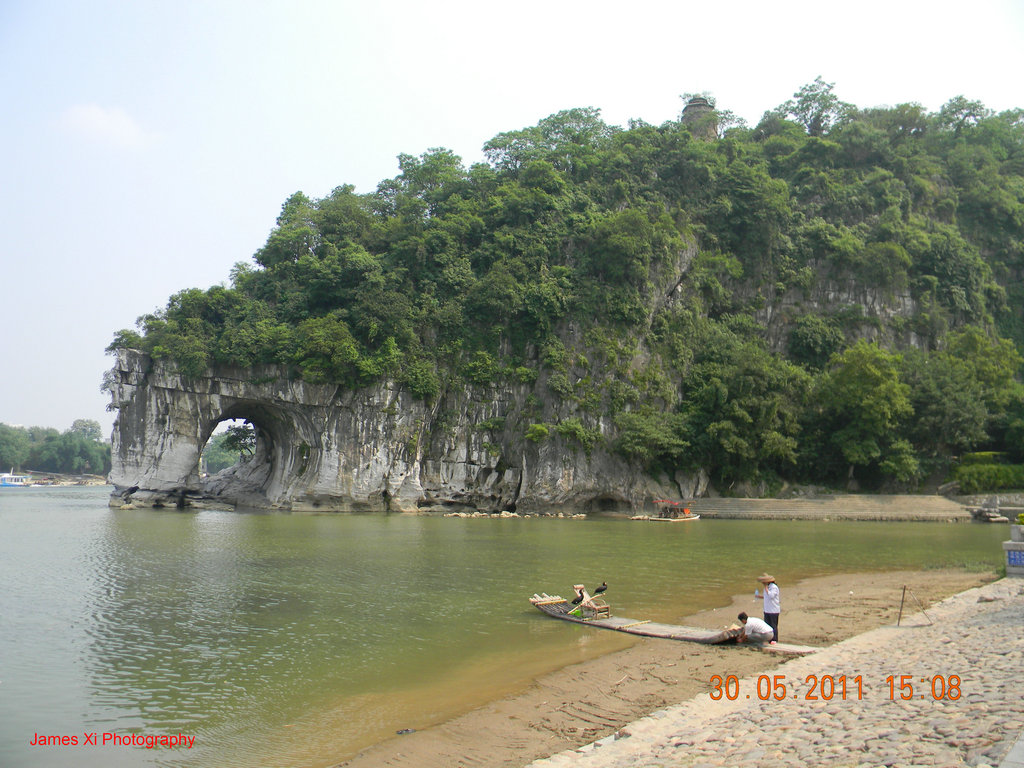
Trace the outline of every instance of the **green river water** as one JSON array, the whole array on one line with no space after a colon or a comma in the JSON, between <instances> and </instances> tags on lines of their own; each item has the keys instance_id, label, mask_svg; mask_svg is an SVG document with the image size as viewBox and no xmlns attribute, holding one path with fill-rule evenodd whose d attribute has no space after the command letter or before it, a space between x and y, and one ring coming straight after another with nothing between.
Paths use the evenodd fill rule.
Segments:
<instances>
[{"instance_id":1,"label":"green river water","mask_svg":"<svg viewBox=\"0 0 1024 768\"><path fill-rule=\"evenodd\" d=\"M621 615L667 621L728 602L730 595L753 589L755 575L770 570L782 585L825 573L966 565L994 572L1000 566L1005 527L967 524L713 521L658 526L621 519L469 519L408 516L302 515L202 511L114 510L107 507L109 487L0 490L0 765L10 768L37 766L327 766L404 728L424 728L524 686L538 674L637 643L629 636L569 625L544 617L526 601L536 591L570 595L572 583L609 581L608 600ZM150 736L179 733L195 739L191 750L83 744L89 733ZM78 746L31 746L36 735L77 737Z\"/></svg>"}]
</instances>

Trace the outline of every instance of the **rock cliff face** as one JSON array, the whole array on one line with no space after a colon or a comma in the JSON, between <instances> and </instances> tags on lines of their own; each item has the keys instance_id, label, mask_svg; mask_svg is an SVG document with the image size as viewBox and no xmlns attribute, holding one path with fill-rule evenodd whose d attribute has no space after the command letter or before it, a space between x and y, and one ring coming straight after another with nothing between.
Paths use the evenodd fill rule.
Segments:
<instances>
[{"instance_id":1,"label":"rock cliff face","mask_svg":"<svg viewBox=\"0 0 1024 768\"><path fill-rule=\"evenodd\" d=\"M929 340L912 331L912 320L919 311L919 305L907 291L896 291L884 288L866 286L852 279L840 280L821 275L808 291L791 290L781 295L770 295L762 308L753 314L765 329L766 340L777 353L785 354L791 327L790 318L812 311L825 316L844 312L860 320L849 318L845 321L847 334L852 338L864 338L899 347L927 348ZM747 300L752 297L753 293L748 286Z\"/></svg>"},{"instance_id":2,"label":"rock cliff face","mask_svg":"<svg viewBox=\"0 0 1024 768\"><path fill-rule=\"evenodd\" d=\"M160 506L214 504L305 510L368 511L515 511L544 514L566 511L636 511L656 497L700 497L709 491L706 472L654 479L607 448L616 438L611 420L551 394L551 372L543 372L535 383L490 385L450 384L432 404L415 398L391 381L353 391L294 379L276 367L208 370L203 377L185 379L170 365L135 350L120 349L107 383L118 414L113 433L111 482L116 486L111 503ZM908 295L859 289L856 285L822 279L809 292L770 296L757 314L770 345L782 353L788 340L789 317L814 310L856 308L863 321L855 334L872 338L895 326L893 318L912 318L918 308ZM256 455L213 477L200 477L199 455L219 422L245 418L256 428ZM672 263L652 272L652 313L659 302L675 302L681 279L697 252L692 244ZM538 443L526 437L531 423L559 423L568 418L578 419L584 428L603 437L590 452L553 429ZM570 324L563 333L566 344L577 350L587 348L581 331ZM922 346L923 340L904 329L901 344ZM647 353L639 345L632 364L642 365ZM585 362L598 377L600 365L592 359Z\"/></svg>"},{"instance_id":3,"label":"rock cliff face","mask_svg":"<svg viewBox=\"0 0 1024 768\"><path fill-rule=\"evenodd\" d=\"M563 511L631 511L660 496L692 497L703 493L708 482L703 473L654 481L615 454L596 449L590 454L554 434L538 444L524 437L528 423L530 386L463 387L447 391L432 404L417 400L389 382L355 391L291 380L273 366L242 370L212 370L198 379L183 379L172 367L134 350L119 350L110 380L112 403L118 414L113 433L111 482L116 485L111 504L178 506L204 503L303 510L370 511L514 510L542 514ZM211 478L199 477L200 454L219 421L247 418L258 434L255 456ZM605 433L611 426L594 419L594 425Z\"/></svg>"}]
</instances>

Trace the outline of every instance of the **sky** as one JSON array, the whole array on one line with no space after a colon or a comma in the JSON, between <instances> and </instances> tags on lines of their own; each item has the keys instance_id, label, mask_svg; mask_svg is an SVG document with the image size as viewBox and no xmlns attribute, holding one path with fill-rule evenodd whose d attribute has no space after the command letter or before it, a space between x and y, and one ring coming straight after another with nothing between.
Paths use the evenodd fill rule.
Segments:
<instances>
[{"instance_id":1,"label":"sky","mask_svg":"<svg viewBox=\"0 0 1024 768\"><path fill-rule=\"evenodd\" d=\"M95 419L109 434L114 418L100 384L113 359L103 352L119 329L134 328L137 317L163 308L172 293L229 282L233 264L249 261L265 241L286 198L298 190L316 199L345 183L365 193L398 174L397 156L445 146L469 164L483 160L481 146L499 132L521 129L565 108L596 107L613 126L639 119L656 125L679 117L683 93L706 93L751 124L820 75L838 97L861 108L915 102L932 111L959 94L999 111L1024 106L1024 4L1020 0L807 2L729 2L562 0L471 1L341 0L0 0L0 330L0 423L67 429L77 419Z\"/></svg>"}]
</instances>

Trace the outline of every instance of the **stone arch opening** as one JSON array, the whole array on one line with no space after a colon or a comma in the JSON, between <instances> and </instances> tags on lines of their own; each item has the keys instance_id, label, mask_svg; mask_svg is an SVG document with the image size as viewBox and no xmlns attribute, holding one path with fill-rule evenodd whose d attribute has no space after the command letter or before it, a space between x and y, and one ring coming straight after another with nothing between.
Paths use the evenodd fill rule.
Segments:
<instances>
[{"instance_id":1,"label":"stone arch opening","mask_svg":"<svg viewBox=\"0 0 1024 768\"><path fill-rule=\"evenodd\" d=\"M199 476L201 481L219 473L255 454L255 429L247 420L237 419L224 419L216 424L213 432L200 451ZM246 435L253 436L249 439Z\"/></svg>"},{"instance_id":2,"label":"stone arch opening","mask_svg":"<svg viewBox=\"0 0 1024 768\"><path fill-rule=\"evenodd\" d=\"M228 405L214 418L201 425L201 447L205 447L220 425L227 423L248 425L252 430L254 439L250 454L241 456L238 462L218 472L203 476L201 458L196 468L201 494L204 498L236 506L266 506L270 502L269 491L279 470L282 445L289 445L292 429L284 415L274 408L258 402L239 402Z\"/></svg>"}]
</instances>

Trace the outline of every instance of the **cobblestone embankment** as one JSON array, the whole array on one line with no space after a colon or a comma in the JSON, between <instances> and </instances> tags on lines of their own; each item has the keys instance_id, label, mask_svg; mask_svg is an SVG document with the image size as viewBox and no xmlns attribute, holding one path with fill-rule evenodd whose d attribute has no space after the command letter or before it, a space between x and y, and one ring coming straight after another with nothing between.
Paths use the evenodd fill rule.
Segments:
<instances>
[{"instance_id":1,"label":"cobblestone embankment","mask_svg":"<svg viewBox=\"0 0 1024 768\"><path fill-rule=\"evenodd\" d=\"M1024 768L1024 580L1008 578L956 595L894 626L872 630L808 656L782 664L758 683L759 675L744 678L717 702L707 693L628 725L612 737L529 764L531 768L699 768L715 766L995 766ZM846 678L846 697L841 699L838 681L830 701L822 699L822 677ZM786 698L761 700L778 674L786 688ZM812 674L818 681L817 700L808 699ZM864 695L858 699L857 677Z\"/></svg>"}]
</instances>

